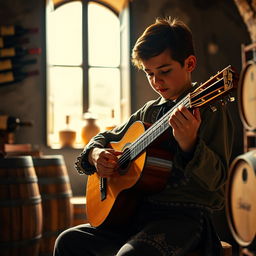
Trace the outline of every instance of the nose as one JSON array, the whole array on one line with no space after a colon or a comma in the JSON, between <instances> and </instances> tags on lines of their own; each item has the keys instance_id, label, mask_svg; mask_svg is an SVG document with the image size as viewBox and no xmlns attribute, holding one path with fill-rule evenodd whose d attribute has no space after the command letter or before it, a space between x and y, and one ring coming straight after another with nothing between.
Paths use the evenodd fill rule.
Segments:
<instances>
[{"instance_id":1,"label":"nose","mask_svg":"<svg viewBox=\"0 0 256 256\"><path fill-rule=\"evenodd\" d=\"M156 85L162 85L163 83L163 79L162 79L158 76L154 75L153 79L153 83Z\"/></svg>"}]
</instances>

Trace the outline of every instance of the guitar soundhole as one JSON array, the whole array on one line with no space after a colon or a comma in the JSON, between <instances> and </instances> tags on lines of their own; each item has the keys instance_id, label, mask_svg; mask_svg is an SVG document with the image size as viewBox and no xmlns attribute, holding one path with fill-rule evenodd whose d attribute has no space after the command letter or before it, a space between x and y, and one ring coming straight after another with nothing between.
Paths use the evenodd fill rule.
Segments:
<instances>
[{"instance_id":1,"label":"guitar soundhole","mask_svg":"<svg viewBox=\"0 0 256 256\"><path fill-rule=\"evenodd\" d=\"M129 148L128 148L126 149L125 149L122 155L119 159L118 161L119 165L119 167L118 171L120 175L122 175L126 174L129 168L131 161L131 157Z\"/></svg>"}]
</instances>

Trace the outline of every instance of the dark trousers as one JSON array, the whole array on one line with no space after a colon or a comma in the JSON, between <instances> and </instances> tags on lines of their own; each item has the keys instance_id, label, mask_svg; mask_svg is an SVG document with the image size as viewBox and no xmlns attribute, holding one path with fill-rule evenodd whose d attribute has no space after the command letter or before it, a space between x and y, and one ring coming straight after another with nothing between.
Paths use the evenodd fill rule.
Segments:
<instances>
[{"instance_id":1,"label":"dark trousers","mask_svg":"<svg viewBox=\"0 0 256 256\"><path fill-rule=\"evenodd\" d=\"M148 205L141 208L139 212L134 217L131 225L123 226L118 229L113 229L101 227L95 228L88 225L82 225L71 228L63 232L56 240L54 252L54 256L145 256L170 256L174 255L179 256L186 255L186 253L195 249L202 241L202 237L210 237L203 234L211 232L213 230L207 231L211 226L207 225L206 211L196 208L172 207L153 207ZM203 255L220 255L209 248L209 254ZM220 242L216 238L216 241L210 241L210 243Z\"/></svg>"}]
</instances>

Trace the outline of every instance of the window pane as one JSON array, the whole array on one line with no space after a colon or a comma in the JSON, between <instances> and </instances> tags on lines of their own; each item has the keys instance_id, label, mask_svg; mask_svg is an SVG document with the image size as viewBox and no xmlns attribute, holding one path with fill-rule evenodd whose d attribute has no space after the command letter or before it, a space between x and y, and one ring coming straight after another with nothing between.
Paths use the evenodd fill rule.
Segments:
<instances>
[{"instance_id":1,"label":"window pane","mask_svg":"<svg viewBox=\"0 0 256 256\"><path fill-rule=\"evenodd\" d=\"M98 116L100 122L102 119L108 120L111 115L111 110L114 109L117 117L119 116L120 100L120 70L117 68L89 68L89 99L90 111ZM105 125L102 122L101 125ZM115 120L118 122L120 120Z\"/></svg>"},{"instance_id":2,"label":"window pane","mask_svg":"<svg viewBox=\"0 0 256 256\"><path fill-rule=\"evenodd\" d=\"M70 128L77 132L77 138L75 147L83 147L81 136L81 130L84 125L84 120L82 120L83 106L88 105L90 111L98 117L98 123L103 129L113 121L109 119L114 109L115 123L120 123L121 107L120 53L120 26L119 17L115 15L112 11L99 3L89 0L87 1L68 1L54 11L47 11L46 27L47 37L47 132L48 145L54 148L60 148L59 137L59 131L66 128L66 116L70 115ZM88 23L88 33L83 33L86 29L81 28ZM88 16L82 11L87 9L84 5L88 6ZM82 48L88 44L88 48L84 54ZM82 83L87 83L87 79L83 80L83 76L88 77L88 86ZM86 94L86 102L83 102L83 98ZM87 54L88 50L88 59L83 59ZM88 95L89 102L87 102Z\"/></svg>"},{"instance_id":3,"label":"window pane","mask_svg":"<svg viewBox=\"0 0 256 256\"><path fill-rule=\"evenodd\" d=\"M79 2L72 2L64 5L58 8L54 11L49 13L48 19L47 33L48 61L50 64L75 65L81 65L82 61L82 4Z\"/></svg>"},{"instance_id":4,"label":"window pane","mask_svg":"<svg viewBox=\"0 0 256 256\"><path fill-rule=\"evenodd\" d=\"M48 129L48 142L52 145L58 146L59 140L58 134L60 130L66 129L65 119L66 115L70 115L70 128L77 130L77 140L79 143L82 124L81 125L82 115L82 69L78 67L67 67L50 67L48 73L48 77L49 81L48 86L48 109L47 113Z\"/></svg>"},{"instance_id":5,"label":"window pane","mask_svg":"<svg viewBox=\"0 0 256 256\"><path fill-rule=\"evenodd\" d=\"M103 6L96 3L88 3L88 27L89 39L88 43L89 47L89 66L110 66L114 67L119 66L120 62L120 26L118 17L111 11L107 8Z\"/></svg>"}]
</instances>

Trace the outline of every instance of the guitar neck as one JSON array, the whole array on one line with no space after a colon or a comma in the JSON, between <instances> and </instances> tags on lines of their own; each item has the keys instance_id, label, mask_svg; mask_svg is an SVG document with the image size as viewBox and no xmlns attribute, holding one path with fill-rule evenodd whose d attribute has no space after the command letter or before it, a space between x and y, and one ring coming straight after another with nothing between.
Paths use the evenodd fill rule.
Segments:
<instances>
[{"instance_id":1,"label":"guitar neck","mask_svg":"<svg viewBox=\"0 0 256 256\"><path fill-rule=\"evenodd\" d=\"M136 140L129 146L129 152L128 152L130 160L134 159L142 152L154 141L170 127L169 122L170 116L175 109L181 105L183 105L188 108L199 108L208 104L225 95L230 92L230 90L236 87L236 74L229 65L228 67L219 72L204 83L197 87L193 92L189 93L184 97L173 107L166 113L156 122L151 126ZM127 156L123 156L124 158Z\"/></svg>"},{"instance_id":2,"label":"guitar neck","mask_svg":"<svg viewBox=\"0 0 256 256\"><path fill-rule=\"evenodd\" d=\"M151 126L135 141L129 146L131 160L135 159L138 155L142 152L154 141L161 135L169 128L170 128L169 121L170 116L172 113L178 106L183 105L187 107L188 108L190 108L190 102L189 98L190 94L187 94L186 96L167 112L156 122Z\"/></svg>"}]
</instances>

